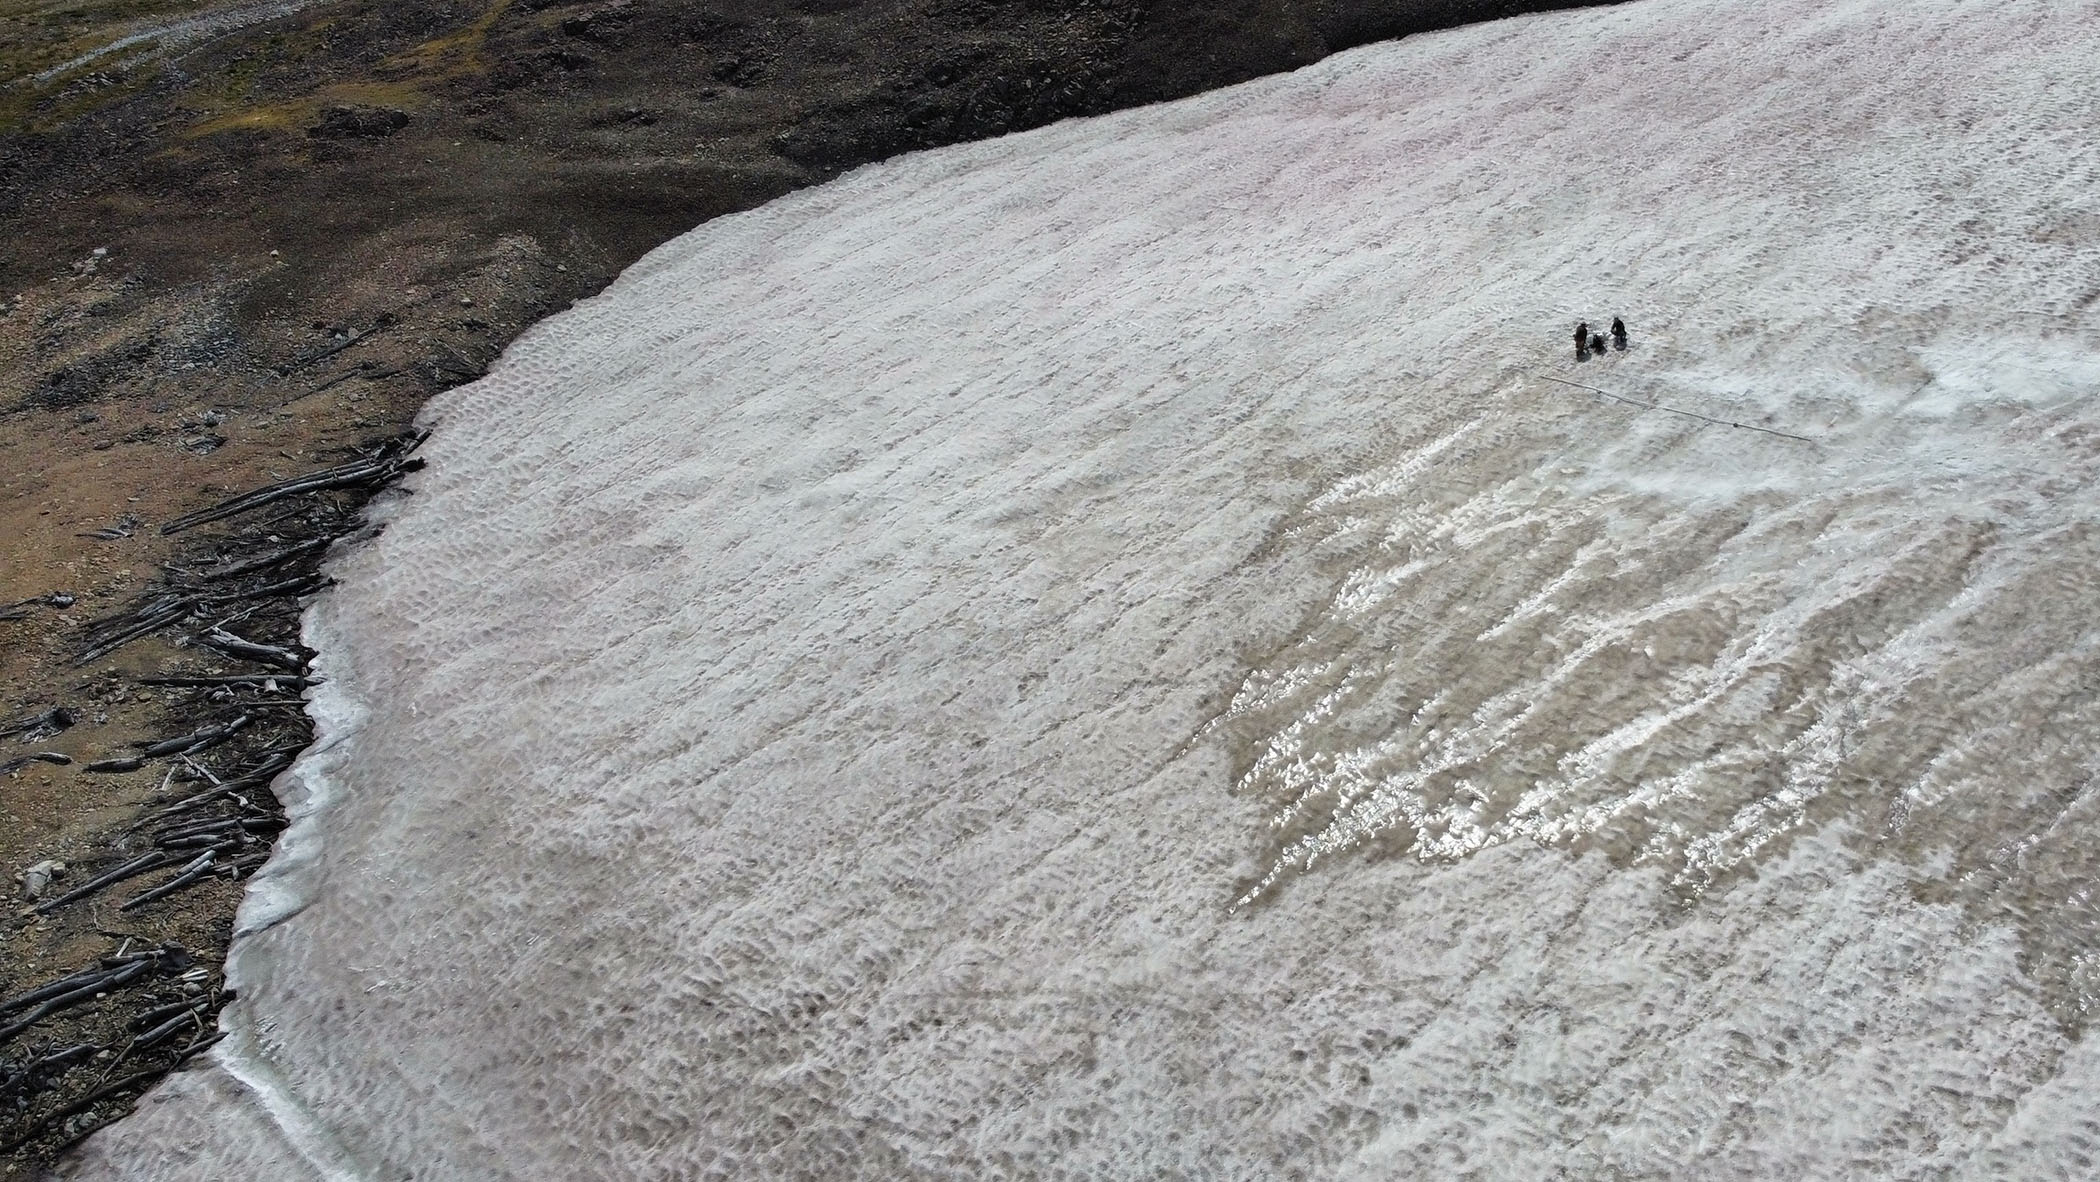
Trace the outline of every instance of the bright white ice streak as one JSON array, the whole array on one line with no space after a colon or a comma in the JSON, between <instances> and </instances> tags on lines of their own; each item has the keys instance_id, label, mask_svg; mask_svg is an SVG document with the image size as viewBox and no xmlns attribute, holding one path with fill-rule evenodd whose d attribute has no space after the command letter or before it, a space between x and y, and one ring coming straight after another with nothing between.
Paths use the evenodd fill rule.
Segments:
<instances>
[{"instance_id":1,"label":"bright white ice streak","mask_svg":"<svg viewBox=\"0 0 2100 1182\"><path fill-rule=\"evenodd\" d=\"M332 681L316 700L328 746L299 769L302 822L244 919L230 1050L88 1146L74 1173L169 1178L1224 1177L1536 1178L2091 1177L2100 1143L2094 942L2100 423L2100 10L2049 0L1649 0L1426 36L1198 99L895 161L704 228L657 251L604 295L532 331L488 378L432 406L431 467L310 621ZM1620 313L1634 349L1576 365L1567 333ZM1807 441L1629 406L1547 376Z\"/></svg>"}]
</instances>

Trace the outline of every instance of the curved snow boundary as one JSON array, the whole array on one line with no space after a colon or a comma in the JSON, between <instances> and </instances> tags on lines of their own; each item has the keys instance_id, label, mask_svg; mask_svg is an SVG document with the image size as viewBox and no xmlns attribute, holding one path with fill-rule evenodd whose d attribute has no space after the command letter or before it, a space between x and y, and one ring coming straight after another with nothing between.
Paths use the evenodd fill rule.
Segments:
<instances>
[{"instance_id":1,"label":"curved snow boundary","mask_svg":"<svg viewBox=\"0 0 2100 1182\"><path fill-rule=\"evenodd\" d=\"M243 937L240 1014L284 1104L383 1177L1178 1175L1737 1177L2068 1174L2100 1128L2077 1104L2100 1063L2056 1021L2010 911L1970 910L1961 870L2091 757L2091 729L2031 716L2033 681L2089 685L2094 588L2045 564L2091 564L2100 410L2085 383L2099 336L2083 294L2094 163L2061 130L2095 105L2100 16L2055 4L1651 2L1569 22L1512 22L1377 48L1198 100L892 162L687 235L516 345L489 378L435 403L429 467L378 542L342 556L317 627L367 711L335 719L320 856L297 875L305 906ZM2020 689L2013 716L1911 736L1885 716L1824 728L1775 767L1719 825L1682 792L1623 842L1465 841L1507 783L1655 750L1622 687L1757 661L1767 692L1720 701L1725 723L1826 703L1854 649L1889 653L1894 674ZM1504 744L1435 791L1366 774L1363 797L1453 839L1330 857L1254 908L1228 910L1273 864L1267 802L1229 791L1269 742L1286 789L1356 790L1315 757L1346 746L1340 706L1427 723L1426 750L1524 702L1623 728L1583 750ZM1885 637L1872 595L1790 633L1741 607L1828 550L1951 521L1999 566L1927 569L1923 618L1966 625ZM252 1103L198 1086L94 1140L101 1169L236 1178L272 1152ZM1818 451L1565 400L1522 379L1565 362L1567 324L1647 308L1609 386L1645 385L1825 440ZM1425 660L1558 614L1573 629L1653 609L1681 624L1631 644L1543 629L1546 676L1514 662L1446 662L1445 681L1410 684ZM1853 741L1880 741L1900 769L1916 736L1930 758L1888 815L1861 825L1816 761ZM1755 870L1687 901L1634 837L1726 837ZM1951 366L1971 323L2037 308L2035 328L2001 332L2023 366ZM1317 662L1383 672L1354 700L1315 684ZM2012 743L2034 756L2015 779L1974 756ZM1644 604L1662 568L1687 584L1682 603ZM1245 746L1187 739L1223 715ZM148 1168L172 1129L196 1156ZM2080 895L2042 897L2075 935ZM1576 821L1630 801L1577 801Z\"/></svg>"}]
</instances>

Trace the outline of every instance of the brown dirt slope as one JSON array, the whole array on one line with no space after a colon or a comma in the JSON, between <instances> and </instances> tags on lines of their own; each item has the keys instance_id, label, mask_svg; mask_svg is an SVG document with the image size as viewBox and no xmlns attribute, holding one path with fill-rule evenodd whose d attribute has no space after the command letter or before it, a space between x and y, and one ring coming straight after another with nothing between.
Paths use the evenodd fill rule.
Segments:
<instances>
[{"instance_id":1,"label":"brown dirt slope","mask_svg":"<svg viewBox=\"0 0 2100 1182\"><path fill-rule=\"evenodd\" d=\"M48 859L68 864L45 898L162 842L189 850L208 840L141 816L304 741L294 684L258 680L233 689L141 685L153 673L248 677L266 669L180 641L226 619L280 645L295 639L298 584L238 608L196 607L175 627L79 665L92 622L128 604L299 541L353 529L360 489L331 490L188 541L153 527L233 492L352 458L350 448L399 433L431 393L477 375L525 325L602 285L646 249L697 224L885 156L1192 93L1306 63L1350 44L1563 4L1545 0L396 0L0 0L0 526L0 721L65 721L0 734L0 867L14 875ZM162 899L124 911L119 904L179 865L39 916L18 887L0 931L0 1000L112 958L182 944L134 975L0 1039L0 1174L18 1176L116 1114L205 1027L251 837L268 845L268 802L218 800L241 837L239 860ZM81 765L247 712L260 720L207 756L149 759L139 771L88 775ZM202 997L197 1026L141 1046ZM39 1009L28 1003L0 1015L0 1029Z\"/></svg>"}]
</instances>

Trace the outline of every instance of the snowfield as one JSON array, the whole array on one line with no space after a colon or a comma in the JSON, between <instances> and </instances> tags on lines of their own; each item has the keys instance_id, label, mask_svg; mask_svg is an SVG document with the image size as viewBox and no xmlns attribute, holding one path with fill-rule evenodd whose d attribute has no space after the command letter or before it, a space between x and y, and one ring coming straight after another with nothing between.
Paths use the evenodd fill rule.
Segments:
<instances>
[{"instance_id":1,"label":"snowfield","mask_svg":"<svg viewBox=\"0 0 2100 1182\"><path fill-rule=\"evenodd\" d=\"M329 681L313 699L324 742L290 777L298 825L244 909L228 1040L69 1163L74 1178L2081 1178L2100 1151L2100 1040L2078 1038L2100 1001L2100 630L2100 8L2068 0L1647 0L1411 38L1199 98L896 160L695 230L515 345L492 374L431 406L430 466L308 617ZM1568 333L1619 314L1633 347L1578 364Z\"/></svg>"}]
</instances>

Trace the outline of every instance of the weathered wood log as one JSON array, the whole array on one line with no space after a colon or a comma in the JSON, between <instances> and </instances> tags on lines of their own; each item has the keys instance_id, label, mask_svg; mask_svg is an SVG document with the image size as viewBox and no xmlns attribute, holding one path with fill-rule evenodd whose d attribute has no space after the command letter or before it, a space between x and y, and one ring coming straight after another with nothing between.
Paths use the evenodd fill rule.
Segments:
<instances>
[{"instance_id":1,"label":"weathered wood log","mask_svg":"<svg viewBox=\"0 0 2100 1182\"><path fill-rule=\"evenodd\" d=\"M360 333L354 332L339 343L281 364L277 366L278 375L282 377L330 358L371 339L385 329L391 321L382 320Z\"/></svg>"},{"instance_id":2,"label":"weathered wood log","mask_svg":"<svg viewBox=\"0 0 2100 1182\"><path fill-rule=\"evenodd\" d=\"M56 706L47 710L29 715L24 715L0 724L0 739L47 730L55 733L69 728L78 720L72 710L63 706Z\"/></svg>"},{"instance_id":3,"label":"weathered wood log","mask_svg":"<svg viewBox=\"0 0 2100 1182\"><path fill-rule=\"evenodd\" d=\"M120 905L120 911L131 911L174 893L206 876L213 868L220 849L215 848L207 851L183 867L173 879L140 893Z\"/></svg>"},{"instance_id":4,"label":"weathered wood log","mask_svg":"<svg viewBox=\"0 0 2100 1182\"><path fill-rule=\"evenodd\" d=\"M146 611L129 624L102 638L94 640L74 658L73 664L77 666L97 660L120 647L153 632L178 622L194 611L197 605L194 599L185 597L174 603L165 603L157 609Z\"/></svg>"},{"instance_id":5,"label":"weathered wood log","mask_svg":"<svg viewBox=\"0 0 2100 1182\"><path fill-rule=\"evenodd\" d=\"M206 597L210 603L219 604L269 598L296 598L322 589L332 584L332 580L318 574L309 574L241 591L214 594Z\"/></svg>"},{"instance_id":6,"label":"weathered wood log","mask_svg":"<svg viewBox=\"0 0 2100 1182\"><path fill-rule=\"evenodd\" d=\"M250 837L243 832L229 835L208 834L184 838L159 840L155 843L157 848L183 852L202 849L221 850L249 845Z\"/></svg>"},{"instance_id":7,"label":"weathered wood log","mask_svg":"<svg viewBox=\"0 0 2100 1182\"><path fill-rule=\"evenodd\" d=\"M285 407L306 397L323 392L347 381L363 376L369 372L366 367L372 363L369 361L361 363L356 367L338 374L305 391L286 400L280 407Z\"/></svg>"},{"instance_id":8,"label":"weathered wood log","mask_svg":"<svg viewBox=\"0 0 2100 1182\"><path fill-rule=\"evenodd\" d=\"M186 754L200 751L223 742L254 722L254 715L244 713L231 721L187 735L157 741L133 744L139 748L142 757L151 758L174 754Z\"/></svg>"},{"instance_id":9,"label":"weathered wood log","mask_svg":"<svg viewBox=\"0 0 2100 1182\"><path fill-rule=\"evenodd\" d=\"M405 472L420 468L421 462L407 457L427 438L427 431L403 440L371 457L259 488L207 508L174 519L162 526L161 533L170 535L197 525L226 518L303 493L384 483Z\"/></svg>"},{"instance_id":10,"label":"weathered wood log","mask_svg":"<svg viewBox=\"0 0 2100 1182\"><path fill-rule=\"evenodd\" d=\"M10 1024L0 1028L0 1042L7 1041L46 1017L134 980L151 970L152 962L140 961L114 969L67 992L56 995L44 1001Z\"/></svg>"},{"instance_id":11,"label":"weathered wood log","mask_svg":"<svg viewBox=\"0 0 2100 1182\"><path fill-rule=\"evenodd\" d=\"M175 861L175 856L156 850L125 863L60 895L36 904L35 911L39 914L45 914L58 907L78 900L116 883Z\"/></svg>"},{"instance_id":12,"label":"weathered wood log","mask_svg":"<svg viewBox=\"0 0 2100 1182\"><path fill-rule=\"evenodd\" d=\"M138 684L148 686L204 688L209 687L253 685L266 687L272 683L286 690L306 688L321 683L321 679L295 674L267 673L203 676L168 676L139 678Z\"/></svg>"},{"instance_id":13,"label":"weathered wood log","mask_svg":"<svg viewBox=\"0 0 2100 1182\"><path fill-rule=\"evenodd\" d=\"M75 989L88 980L99 978L109 972L105 966L95 965L74 972L57 980L0 1002L0 1014L6 1014L35 1004Z\"/></svg>"},{"instance_id":14,"label":"weathered wood log","mask_svg":"<svg viewBox=\"0 0 2100 1182\"><path fill-rule=\"evenodd\" d=\"M72 1061L90 1056L102 1049L98 1044L84 1043L65 1048L45 1055L31 1064L31 1071L46 1071L54 1067L64 1066Z\"/></svg>"},{"instance_id":15,"label":"weathered wood log","mask_svg":"<svg viewBox=\"0 0 2100 1182\"><path fill-rule=\"evenodd\" d=\"M168 1019L135 1037L133 1045L135 1049L148 1049L171 1037L186 1027L193 1027L201 1032L205 1029L204 1016L205 1005L200 1004Z\"/></svg>"},{"instance_id":16,"label":"weathered wood log","mask_svg":"<svg viewBox=\"0 0 2100 1182\"><path fill-rule=\"evenodd\" d=\"M204 792L186 798L149 815L147 820L159 820L185 812L192 811L206 804L221 800L248 785L239 783L228 785L221 785Z\"/></svg>"},{"instance_id":17,"label":"weathered wood log","mask_svg":"<svg viewBox=\"0 0 2100 1182\"><path fill-rule=\"evenodd\" d=\"M151 1008L142 1012L130 1019L128 1025L131 1030L136 1031L147 1029L158 1025L168 1018L178 1014L191 1011L208 1004L205 999L198 997L186 997L180 1000Z\"/></svg>"},{"instance_id":18,"label":"weathered wood log","mask_svg":"<svg viewBox=\"0 0 2100 1182\"><path fill-rule=\"evenodd\" d=\"M273 832L283 826L273 818L235 817L176 827L156 834L155 841L183 839L237 831L246 833Z\"/></svg>"},{"instance_id":19,"label":"weathered wood log","mask_svg":"<svg viewBox=\"0 0 2100 1182\"><path fill-rule=\"evenodd\" d=\"M194 795L149 815L148 820L160 820L223 798L249 788L267 785L277 775L292 765L298 752L304 750L302 746L278 748L265 752L262 759L231 779L221 781L194 763L215 785L212 789Z\"/></svg>"},{"instance_id":20,"label":"weathered wood log","mask_svg":"<svg viewBox=\"0 0 2100 1182\"><path fill-rule=\"evenodd\" d=\"M326 549L334 539L327 537L317 537L228 566L193 575L198 583L218 582L272 568L294 559Z\"/></svg>"},{"instance_id":21,"label":"weathered wood log","mask_svg":"<svg viewBox=\"0 0 2100 1182\"><path fill-rule=\"evenodd\" d=\"M100 962L105 968L144 961L162 962L171 969L180 969L188 967L192 960L187 949L180 944L170 943L152 947L136 952L121 952L115 955L100 958Z\"/></svg>"},{"instance_id":22,"label":"weathered wood log","mask_svg":"<svg viewBox=\"0 0 2100 1182\"><path fill-rule=\"evenodd\" d=\"M361 460L262 487L207 508L172 520L162 527L162 534L169 535L202 524L243 513L300 494L357 486L383 479L392 465L387 460Z\"/></svg>"},{"instance_id":23,"label":"weathered wood log","mask_svg":"<svg viewBox=\"0 0 2100 1182\"><path fill-rule=\"evenodd\" d=\"M186 592L172 592L162 587L149 587L152 596L88 621L84 629L91 640L102 638L117 630L128 627L142 618L158 614L172 608L190 606L195 600Z\"/></svg>"},{"instance_id":24,"label":"weathered wood log","mask_svg":"<svg viewBox=\"0 0 2100 1182\"><path fill-rule=\"evenodd\" d=\"M95 761L84 766L82 770L87 773L108 774L124 773L137 770L144 766L144 758L126 757Z\"/></svg>"},{"instance_id":25,"label":"weathered wood log","mask_svg":"<svg viewBox=\"0 0 2100 1182\"><path fill-rule=\"evenodd\" d=\"M249 641L214 626L199 637L199 642L224 654L257 663L268 664L298 672L305 668L305 659L290 651Z\"/></svg>"}]
</instances>

